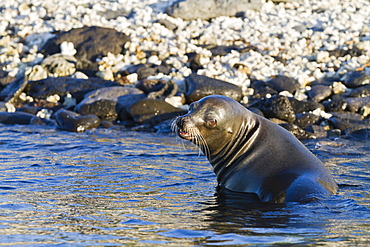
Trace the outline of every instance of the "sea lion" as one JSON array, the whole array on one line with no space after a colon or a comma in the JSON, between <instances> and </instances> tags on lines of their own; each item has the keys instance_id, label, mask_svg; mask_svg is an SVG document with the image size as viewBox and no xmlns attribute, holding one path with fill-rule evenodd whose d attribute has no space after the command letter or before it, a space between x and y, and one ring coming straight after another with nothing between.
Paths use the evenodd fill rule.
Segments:
<instances>
[{"instance_id":1,"label":"sea lion","mask_svg":"<svg viewBox=\"0 0 370 247\"><path fill-rule=\"evenodd\" d=\"M190 141L199 146L212 165L220 188L236 192L256 193L262 202L302 202L334 194L339 189L329 171L317 157L313 154L295 137L289 132L280 126L250 111L236 101L225 96L211 95L191 104L187 114L176 118L173 123L173 127L180 137Z\"/></svg>"}]
</instances>

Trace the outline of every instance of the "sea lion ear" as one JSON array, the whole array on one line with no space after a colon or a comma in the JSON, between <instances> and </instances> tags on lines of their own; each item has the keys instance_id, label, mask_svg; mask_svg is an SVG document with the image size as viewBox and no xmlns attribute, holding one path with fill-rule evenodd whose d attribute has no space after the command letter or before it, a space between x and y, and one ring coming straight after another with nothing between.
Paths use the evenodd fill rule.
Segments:
<instances>
[{"instance_id":1,"label":"sea lion ear","mask_svg":"<svg viewBox=\"0 0 370 247\"><path fill-rule=\"evenodd\" d=\"M230 128L229 129L228 127L227 132L231 134L233 133L233 130Z\"/></svg>"}]
</instances>

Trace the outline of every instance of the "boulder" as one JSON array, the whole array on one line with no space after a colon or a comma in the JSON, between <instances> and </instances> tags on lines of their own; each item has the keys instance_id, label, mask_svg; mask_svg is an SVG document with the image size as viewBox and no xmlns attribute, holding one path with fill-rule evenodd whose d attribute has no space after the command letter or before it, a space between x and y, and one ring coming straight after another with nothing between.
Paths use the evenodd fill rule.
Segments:
<instances>
[{"instance_id":1,"label":"boulder","mask_svg":"<svg viewBox=\"0 0 370 247\"><path fill-rule=\"evenodd\" d=\"M187 89L185 94L187 103L191 103L199 100L204 97L211 95L222 95L227 96L239 102L243 97L241 88L236 85L224 81L193 73L189 76L185 78L186 86Z\"/></svg>"},{"instance_id":2,"label":"boulder","mask_svg":"<svg viewBox=\"0 0 370 247\"><path fill-rule=\"evenodd\" d=\"M100 119L95 115L91 115L81 116L81 115L74 112L63 109L61 109L55 113L55 117L58 127L63 130L74 132L83 132L89 129L98 127L100 123Z\"/></svg>"}]
</instances>

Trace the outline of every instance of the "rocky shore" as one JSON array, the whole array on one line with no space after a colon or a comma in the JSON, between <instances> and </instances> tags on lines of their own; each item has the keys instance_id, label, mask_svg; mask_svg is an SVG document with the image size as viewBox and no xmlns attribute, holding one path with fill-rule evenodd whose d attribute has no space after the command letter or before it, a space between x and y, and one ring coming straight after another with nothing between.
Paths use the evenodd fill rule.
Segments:
<instances>
[{"instance_id":1,"label":"rocky shore","mask_svg":"<svg viewBox=\"0 0 370 247\"><path fill-rule=\"evenodd\" d=\"M301 139L348 135L365 136L370 126L370 14L370 0L356 0L247 1L211 0L205 2L189 0L179 2L154 0L80 1L62 1L17 0L0 4L0 124L33 124L54 126L62 130L82 132L91 128L122 128L141 131L170 132L172 119L186 112L189 104L205 96L215 94L225 95L240 102L251 110L283 126ZM206 7L215 11L203 11Z\"/></svg>"}]
</instances>

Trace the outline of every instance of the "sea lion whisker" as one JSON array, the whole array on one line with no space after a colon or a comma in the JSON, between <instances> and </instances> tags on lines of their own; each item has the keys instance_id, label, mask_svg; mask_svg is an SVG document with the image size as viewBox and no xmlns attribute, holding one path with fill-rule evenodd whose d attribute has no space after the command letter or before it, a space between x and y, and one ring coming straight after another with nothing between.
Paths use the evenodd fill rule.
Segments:
<instances>
[{"instance_id":1,"label":"sea lion whisker","mask_svg":"<svg viewBox=\"0 0 370 247\"><path fill-rule=\"evenodd\" d=\"M204 137L203 136L200 132L198 128L194 128L196 137L197 137L197 142L198 142L197 144L203 152L206 157L208 158L210 154L209 148Z\"/></svg>"}]
</instances>

